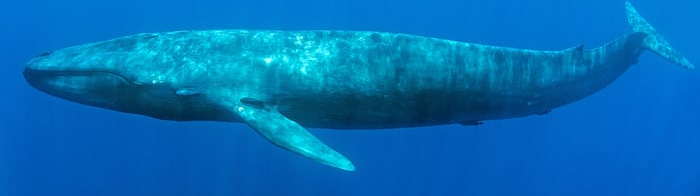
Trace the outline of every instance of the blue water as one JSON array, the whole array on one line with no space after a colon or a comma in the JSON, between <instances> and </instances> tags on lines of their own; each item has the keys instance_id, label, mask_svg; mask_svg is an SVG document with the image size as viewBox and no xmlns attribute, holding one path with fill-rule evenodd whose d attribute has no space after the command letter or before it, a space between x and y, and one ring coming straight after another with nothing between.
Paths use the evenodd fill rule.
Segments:
<instances>
[{"instance_id":1,"label":"blue water","mask_svg":"<svg viewBox=\"0 0 700 196\"><path fill-rule=\"evenodd\" d=\"M0 58L2 62L0 81L0 196L91 195L493 195L700 195L700 72L681 69L652 54L644 54L638 64L607 88L579 102L558 109L544 116L489 122L480 127L444 126L384 131L361 130L355 131L313 130L316 135L355 162L357 172L345 172L319 164L273 146L242 124L200 122L184 123L165 121L89 107L51 97L32 88L22 78L21 72L26 61L44 51L137 33L197 29L273 29L296 30L319 29L358 30L398 32L521 48L562 49L580 44L595 47L626 32L623 0L564 1L558 0L499 0L495 1L455 0L408 1L402 0L281 1L269 0L246 1L180 0L104 0L26 0L4 2L0 9ZM634 2L642 14L681 51L700 65L699 35L700 0L639 0Z\"/></svg>"}]
</instances>

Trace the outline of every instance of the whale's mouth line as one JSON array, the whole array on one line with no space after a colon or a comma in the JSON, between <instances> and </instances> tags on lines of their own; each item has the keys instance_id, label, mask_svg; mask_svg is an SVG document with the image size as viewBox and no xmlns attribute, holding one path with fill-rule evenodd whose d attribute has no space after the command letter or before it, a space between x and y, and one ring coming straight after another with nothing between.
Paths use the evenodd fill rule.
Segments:
<instances>
[{"instance_id":1,"label":"whale's mouth line","mask_svg":"<svg viewBox=\"0 0 700 196\"><path fill-rule=\"evenodd\" d=\"M42 70L27 68L26 67L23 73L27 80L42 79L58 77L82 77L100 75L107 75L111 76L120 80L126 84L133 85L137 86L137 84L133 82L123 75L112 71L100 70L79 70L81 71L73 70Z\"/></svg>"}]
</instances>

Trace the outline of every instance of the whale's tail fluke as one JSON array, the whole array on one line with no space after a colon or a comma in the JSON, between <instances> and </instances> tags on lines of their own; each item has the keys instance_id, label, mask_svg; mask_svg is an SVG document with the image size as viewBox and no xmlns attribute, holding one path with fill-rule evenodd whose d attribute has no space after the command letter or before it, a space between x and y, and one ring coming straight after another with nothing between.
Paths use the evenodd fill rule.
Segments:
<instances>
[{"instance_id":1,"label":"whale's tail fluke","mask_svg":"<svg viewBox=\"0 0 700 196\"><path fill-rule=\"evenodd\" d=\"M643 42L643 47L663 57L668 60L681 66L687 69L695 69L694 65L677 51L648 23L637 11L631 3L632 2L627 1L626 4L627 22L631 25L633 32L645 33L646 37Z\"/></svg>"}]
</instances>

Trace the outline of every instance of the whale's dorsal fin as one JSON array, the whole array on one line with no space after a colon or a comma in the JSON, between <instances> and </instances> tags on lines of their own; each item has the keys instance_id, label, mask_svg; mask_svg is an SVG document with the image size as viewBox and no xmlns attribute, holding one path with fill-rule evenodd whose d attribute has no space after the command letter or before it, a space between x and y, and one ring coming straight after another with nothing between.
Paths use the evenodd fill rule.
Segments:
<instances>
[{"instance_id":1,"label":"whale's dorsal fin","mask_svg":"<svg viewBox=\"0 0 700 196\"><path fill-rule=\"evenodd\" d=\"M583 61L584 51L584 45L582 44L577 46L562 50L561 52L567 57L573 61L571 62L580 63Z\"/></svg>"},{"instance_id":2,"label":"whale's dorsal fin","mask_svg":"<svg viewBox=\"0 0 700 196\"><path fill-rule=\"evenodd\" d=\"M351 161L341 154L326 145L310 133L303 127L297 123L285 117L274 108L265 106L264 102L251 98L242 98L238 104L232 104L228 106L229 110L237 116L244 122L273 144L306 157L330 166L349 171L354 171L355 169Z\"/></svg>"},{"instance_id":3,"label":"whale's dorsal fin","mask_svg":"<svg viewBox=\"0 0 700 196\"><path fill-rule=\"evenodd\" d=\"M476 126L483 125L483 122L479 121L473 121L469 120L471 121L465 121L457 122L461 125L466 126Z\"/></svg>"},{"instance_id":4,"label":"whale's dorsal fin","mask_svg":"<svg viewBox=\"0 0 700 196\"><path fill-rule=\"evenodd\" d=\"M569 52L577 54L582 54L584 50L584 46L585 45L582 44L578 45L574 47L568 48L563 50L563 52Z\"/></svg>"}]
</instances>

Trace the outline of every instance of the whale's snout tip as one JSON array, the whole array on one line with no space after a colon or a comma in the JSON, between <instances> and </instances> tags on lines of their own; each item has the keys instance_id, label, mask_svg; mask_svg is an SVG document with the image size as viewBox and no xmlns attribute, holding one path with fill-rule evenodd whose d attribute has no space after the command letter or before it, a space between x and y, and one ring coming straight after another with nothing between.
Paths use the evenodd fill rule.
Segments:
<instances>
[{"instance_id":1,"label":"whale's snout tip","mask_svg":"<svg viewBox=\"0 0 700 196\"><path fill-rule=\"evenodd\" d=\"M39 86L38 84L41 79L40 72L42 72L33 68L29 65L26 65L22 72L23 77L28 84L35 88L39 88Z\"/></svg>"},{"instance_id":2,"label":"whale's snout tip","mask_svg":"<svg viewBox=\"0 0 700 196\"><path fill-rule=\"evenodd\" d=\"M50 55L50 53L45 52L36 56L30 60L25 65L22 72L23 77L31 84L33 80L37 74L37 69L39 62L41 62L43 58L44 58Z\"/></svg>"},{"instance_id":3,"label":"whale's snout tip","mask_svg":"<svg viewBox=\"0 0 700 196\"><path fill-rule=\"evenodd\" d=\"M33 67L32 61L26 64L22 71L22 74L24 78L28 83L32 84L32 80L33 82L36 75L36 71Z\"/></svg>"},{"instance_id":4,"label":"whale's snout tip","mask_svg":"<svg viewBox=\"0 0 700 196\"><path fill-rule=\"evenodd\" d=\"M25 66L22 72L23 77L28 80L28 77L30 77L31 73L32 70L29 68Z\"/></svg>"}]
</instances>

